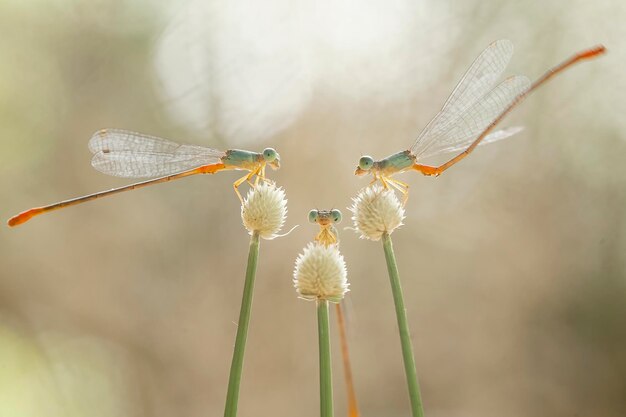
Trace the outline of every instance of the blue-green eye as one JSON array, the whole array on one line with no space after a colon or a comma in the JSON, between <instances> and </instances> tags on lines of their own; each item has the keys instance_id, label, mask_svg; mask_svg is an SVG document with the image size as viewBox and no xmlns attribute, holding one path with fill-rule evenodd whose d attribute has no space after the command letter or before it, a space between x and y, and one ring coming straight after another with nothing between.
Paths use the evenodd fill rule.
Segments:
<instances>
[{"instance_id":1,"label":"blue-green eye","mask_svg":"<svg viewBox=\"0 0 626 417\"><path fill-rule=\"evenodd\" d=\"M308 215L309 222L314 223L316 223L318 219L319 214L318 210L314 209L310 211Z\"/></svg>"},{"instance_id":2,"label":"blue-green eye","mask_svg":"<svg viewBox=\"0 0 626 417\"><path fill-rule=\"evenodd\" d=\"M340 222L342 218L342 214L340 210L336 209L332 209L330 213L332 220L334 223L338 223Z\"/></svg>"},{"instance_id":3,"label":"blue-green eye","mask_svg":"<svg viewBox=\"0 0 626 417\"><path fill-rule=\"evenodd\" d=\"M272 148L265 148L263 152L263 157L266 162L272 162L277 159L277 152Z\"/></svg>"},{"instance_id":4,"label":"blue-green eye","mask_svg":"<svg viewBox=\"0 0 626 417\"><path fill-rule=\"evenodd\" d=\"M374 162L373 159L369 156L364 156L360 158L359 163L359 168L363 170L370 170L372 167Z\"/></svg>"}]
</instances>

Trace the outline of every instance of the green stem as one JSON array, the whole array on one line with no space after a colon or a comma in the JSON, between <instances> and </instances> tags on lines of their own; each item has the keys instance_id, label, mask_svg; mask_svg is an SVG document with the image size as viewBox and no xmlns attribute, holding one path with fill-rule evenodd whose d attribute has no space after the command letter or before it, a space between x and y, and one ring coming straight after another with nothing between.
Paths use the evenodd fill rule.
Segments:
<instances>
[{"instance_id":1,"label":"green stem","mask_svg":"<svg viewBox=\"0 0 626 417\"><path fill-rule=\"evenodd\" d=\"M317 307L319 342L320 387L320 413L321 417L333 417L332 373L331 366L330 340L329 335L329 308L327 300L319 300Z\"/></svg>"},{"instance_id":2,"label":"green stem","mask_svg":"<svg viewBox=\"0 0 626 417\"><path fill-rule=\"evenodd\" d=\"M405 371L410 398L413 417L423 417L424 413L416 370L411 340L404 303L402 290L391 238L389 234L384 233L382 239L394 301L401 343Z\"/></svg>"},{"instance_id":3,"label":"green stem","mask_svg":"<svg viewBox=\"0 0 626 417\"><path fill-rule=\"evenodd\" d=\"M249 252L245 281L234 350L231 365L224 417L235 417L237 414L237 410L244 354L251 309L255 277L258 259L259 249L259 232L254 232L251 238Z\"/></svg>"}]
</instances>

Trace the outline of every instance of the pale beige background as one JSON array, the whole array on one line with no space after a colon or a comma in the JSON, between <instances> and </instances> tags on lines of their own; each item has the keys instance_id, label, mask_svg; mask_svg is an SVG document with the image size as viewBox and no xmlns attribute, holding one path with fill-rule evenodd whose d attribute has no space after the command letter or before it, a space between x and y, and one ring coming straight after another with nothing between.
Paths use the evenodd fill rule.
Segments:
<instances>
[{"instance_id":1,"label":"pale beige background","mask_svg":"<svg viewBox=\"0 0 626 417\"><path fill-rule=\"evenodd\" d=\"M506 36L517 48L507 74L523 73L533 78L577 50L602 42L610 49L607 57L576 67L531 96L505 123L527 127L514 139L482 149L438 179L403 175L412 186L405 225L393 235L403 282L426 410L429 417L622 416L626 414L626 198L625 6L622 1L466 2L438 1L233 1L177 2L121 1L3 0L0 6L0 217L5 219L23 209L129 183L92 170L86 141L97 128L119 127L212 147L278 148L284 167L270 176L285 187L289 200L288 226L302 224L289 236L262 244L241 396L240 416L314 416L318 413L316 328L313 304L297 299L290 280L294 259L316 231L305 219L310 208L341 208L348 227L350 199L367 181L351 176L355 163L364 152L379 157L406 148L435 113L469 64L489 42ZM216 176L192 178L115 197L40 217L17 229L0 230L0 416L216 416L222 413L249 241L239 219L239 204L230 187L237 175L225 173ZM352 231L342 231L341 247L350 270L350 340L359 401L364 416L407 416L409 412L392 303L380 243L359 241ZM335 362L336 415L346 415L341 366Z\"/></svg>"}]
</instances>

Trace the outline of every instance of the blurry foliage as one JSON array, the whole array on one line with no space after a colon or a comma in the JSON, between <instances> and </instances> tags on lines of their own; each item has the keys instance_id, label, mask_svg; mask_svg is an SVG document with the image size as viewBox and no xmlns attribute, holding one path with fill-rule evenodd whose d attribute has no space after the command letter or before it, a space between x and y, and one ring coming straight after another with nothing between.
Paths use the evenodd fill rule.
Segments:
<instances>
[{"instance_id":1,"label":"blurry foliage","mask_svg":"<svg viewBox=\"0 0 626 417\"><path fill-rule=\"evenodd\" d=\"M69 339L65 336L46 333L35 335L16 332L12 327L7 325L0 327L0 357L2 361L0 376L0 411L2 415L19 417L24 416L51 416L76 417L85 415L96 416L129 415L131 402L126 401L132 391L128 385L130 378L125 374L123 356L115 348L105 341L74 338Z\"/></svg>"}]
</instances>

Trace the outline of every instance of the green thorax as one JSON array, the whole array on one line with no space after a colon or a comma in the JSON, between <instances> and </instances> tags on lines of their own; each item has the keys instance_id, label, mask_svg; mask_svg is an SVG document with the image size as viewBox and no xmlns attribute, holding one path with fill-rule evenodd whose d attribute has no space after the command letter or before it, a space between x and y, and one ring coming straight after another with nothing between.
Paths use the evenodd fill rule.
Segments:
<instances>
[{"instance_id":1,"label":"green thorax","mask_svg":"<svg viewBox=\"0 0 626 417\"><path fill-rule=\"evenodd\" d=\"M410 151L406 150L389 156L374 163L374 168L380 172L384 174L390 175L396 173L404 171L411 168L415 162L415 157Z\"/></svg>"},{"instance_id":2,"label":"green thorax","mask_svg":"<svg viewBox=\"0 0 626 417\"><path fill-rule=\"evenodd\" d=\"M249 169L258 166L263 157L260 153L243 150L235 149L227 150L225 155L222 159L222 162L226 165L234 168Z\"/></svg>"}]
</instances>

